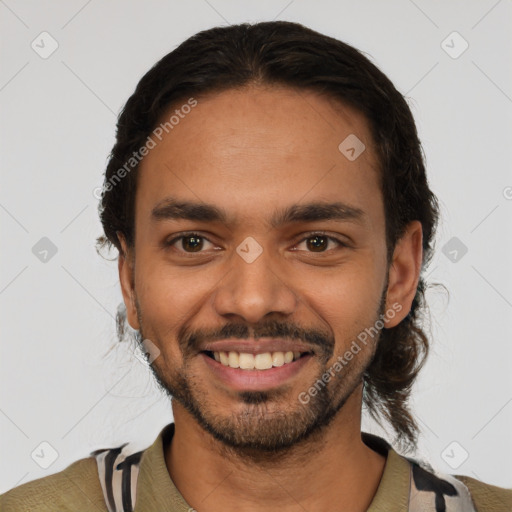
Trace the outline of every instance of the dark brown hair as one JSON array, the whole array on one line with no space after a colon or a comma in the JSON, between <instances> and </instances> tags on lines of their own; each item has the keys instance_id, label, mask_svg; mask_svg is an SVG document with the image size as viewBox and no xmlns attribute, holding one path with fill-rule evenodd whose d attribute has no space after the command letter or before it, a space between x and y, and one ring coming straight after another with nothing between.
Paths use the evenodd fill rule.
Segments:
<instances>
[{"instance_id":1,"label":"dark brown hair","mask_svg":"<svg viewBox=\"0 0 512 512\"><path fill-rule=\"evenodd\" d=\"M131 169L125 166L134 153L140 149L169 108L181 101L252 84L278 85L315 91L354 107L365 116L369 124L378 159L386 219L386 237L389 262L396 244L410 220L420 220L423 230L423 270L429 262L433 248L433 239L438 218L438 203L427 182L423 153L412 114L404 98L385 75L360 51L336 39L324 35L296 23L277 21L212 28L195 34L161 59L143 76L119 116L116 141L109 158L99 209L104 235L97 239L97 251L107 246L122 250L116 233L121 231L131 249L134 244L134 212L137 181L137 164ZM429 342L419 323L425 307L424 293L426 284L421 277L410 314L398 325L382 331L375 358L364 376L364 404L373 418L382 425L382 418L390 423L396 434L395 442L407 451L416 446L418 427L409 410L408 403L411 387L428 354Z\"/></svg>"}]
</instances>

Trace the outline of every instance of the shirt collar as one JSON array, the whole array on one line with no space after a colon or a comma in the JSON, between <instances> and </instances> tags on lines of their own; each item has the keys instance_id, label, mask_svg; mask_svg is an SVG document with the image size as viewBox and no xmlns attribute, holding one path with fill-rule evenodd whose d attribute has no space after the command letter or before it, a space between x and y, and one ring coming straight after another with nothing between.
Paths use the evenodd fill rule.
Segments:
<instances>
[{"instance_id":1,"label":"shirt collar","mask_svg":"<svg viewBox=\"0 0 512 512\"><path fill-rule=\"evenodd\" d=\"M366 432L362 432L361 436L364 443L372 449L387 457L386 462L379 486L367 512L407 512L410 486L410 464L408 460L401 456L393 449L389 443L382 438Z\"/></svg>"},{"instance_id":2,"label":"shirt collar","mask_svg":"<svg viewBox=\"0 0 512 512\"><path fill-rule=\"evenodd\" d=\"M174 484L168 472L164 456L164 446L168 446L174 433L174 423L170 423L163 428L152 445L144 451L141 461L137 487L135 512L167 511L180 512L190 512L190 507ZM362 439L369 447L382 454L387 456L386 462L379 486L367 512L407 512L410 481L410 464L406 459L393 450L391 446L383 439L375 435L363 432Z\"/></svg>"}]
</instances>

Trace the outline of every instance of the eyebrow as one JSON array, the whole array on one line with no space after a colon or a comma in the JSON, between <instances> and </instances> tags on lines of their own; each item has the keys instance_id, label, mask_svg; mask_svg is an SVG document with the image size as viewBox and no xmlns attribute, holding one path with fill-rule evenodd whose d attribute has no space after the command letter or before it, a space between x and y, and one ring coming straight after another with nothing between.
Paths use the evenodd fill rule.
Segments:
<instances>
[{"instance_id":1,"label":"eyebrow","mask_svg":"<svg viewBox=\"0 0 512 512\"><path fill-rule=\"evenodd\" d=\"M290 223L308 222L333 220L342 221L349 221L362 223L366 217L364 210L339 202L331 203L323 202L314 202L301 205L297 204L275 211L268 224L273 228ZM174 198L166 198L158 203L152 210L151 215L152 220L156 221L181 219L204 222L215 222L229 224L228 214L222 209L210 204L178 200Z\"/></svg>"}]
</instances>

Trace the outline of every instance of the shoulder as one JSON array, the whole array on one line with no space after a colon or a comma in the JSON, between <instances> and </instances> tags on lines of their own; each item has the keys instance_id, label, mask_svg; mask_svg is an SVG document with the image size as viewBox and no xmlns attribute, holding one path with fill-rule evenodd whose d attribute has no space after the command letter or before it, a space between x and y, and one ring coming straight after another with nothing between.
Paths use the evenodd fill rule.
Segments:
<instances>
[{"instance_id":1,"label":"shoulder","mask_svg":"<svg viewBox=\"0 0 512 512\"><path fill-rule=\"evenodd\" d=\"M462 475L455 475L455 478L460 481L468 488L478 511L493 512L508 512L512 511L512 488L504 488L485 483L474 478Z\"/></svg>"},{"instance_id":2,"label":"shoulder","mask_svg":"<svg viewBox=\"0 0 512 512\"><path fill-rule=\"evenodd\" d=\"M0 496L0 512L91 512L124 511L132 511L136 502L139 472L144 458L146 461L144 473L146 477L145 486L149 488L153 485L153 471L155 464L166 471L162 448L162 441L164 434L166 439L172 436L174 423L164 427L152 445L142 450L137 448L141 443L128 442L116 447L99 449L90 453L88 457L77 460L60 472L23 484L8 491Z\"/></svg>"},{"instance_id":3,"label":"shoulder","mask_svg":"<svg viewBox=\"0 0 512 512\"><path fill-rule=\"evenodd\" d=\"M426 510L439 504L447 510L466 512L512 512L512 489L507 489L491 485L470 477L462 475L454 475L442 473L434 469L425 462L407 458L411 465L411 474L410 503L421 504Z\"/></svg>"},{"instance_id":4,"label":"shoulder","mask_svg":"<svg viewBox=\"0 0 512 512\"><path fill-rule=\"evenodd\" d=\"M7 512L27 511L36 512L75 511L73 512L88 511L106 512L106 508L102 490L98 476L97 463L95 457L88 457L76 461L63 470L54 474L25 483L8 491L0 496L0 510Z\"/></svg>"}]
</instances>

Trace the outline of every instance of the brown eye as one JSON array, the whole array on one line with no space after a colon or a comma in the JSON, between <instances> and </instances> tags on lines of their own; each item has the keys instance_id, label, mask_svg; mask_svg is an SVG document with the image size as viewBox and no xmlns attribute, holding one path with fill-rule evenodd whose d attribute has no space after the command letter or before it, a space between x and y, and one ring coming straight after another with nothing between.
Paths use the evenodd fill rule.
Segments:
<instances>
[{"instance_id":1,"label":"brown eye","mask_svg":"<svg viewBox=\"0 0 512 512\"><path fill-rule=\"evenodd\" d=\"M183 249L188 252L200 252L203 247L203 241L202 237L197 236L193 235L188 235L190 236L185 236L181 238L182 242L181 243Z\"/></svg>"},{"instance_id":2,"label":"brown eye","mask_svg":"<svg viewBox=\"0 0 512 512\"><path fill-rule=\"evenodd\" d=\"M305 243L306 249L305 247L306 252L312 252L321 253L330 251L329 244L332 243L336 245L331 249L342 248L347 247L347 244L338 239L334 237L328 236L322 233L314 233L306 237L301 240L297 247L299 247Z\"/></svg>"},{"instance_id":3,"label":"brown eye","mask_svg":"<svg viewBox=\"0 0 512 512\"><path fill-rule=\"evenodd\" d=\"M164 246L178 253L185 254L191 254L196 253L200 254L205 253L207 249L214 248L214 244L205 237L195 233L188 233L174 238L168 241L164 242Z\"/></svg>"},{"instance_id":4,"label":"brown eye","mask_svg":"<svg viewBox=\"0 0 512 512\"><path fill-rule=\"evenodd\" d=\"M320 236L316 235L318 236L314 236L307 239L307 248L315 252L319 252L324 251L328 244L328 238L324 236Z\"/></svg>"}]
</instances>

